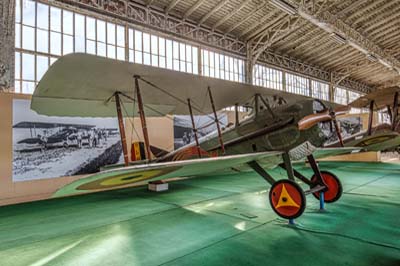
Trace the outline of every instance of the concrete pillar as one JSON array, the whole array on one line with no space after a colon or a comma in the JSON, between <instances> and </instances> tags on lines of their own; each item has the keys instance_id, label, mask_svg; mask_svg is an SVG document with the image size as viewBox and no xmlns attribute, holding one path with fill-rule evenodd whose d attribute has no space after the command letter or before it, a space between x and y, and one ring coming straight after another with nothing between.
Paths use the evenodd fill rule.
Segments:
<instances>
[{"instance_id":1,"label":"concrete pillar","mask_svg":"<svg viewBox=\"0 0 400 266\"><path fill-rule=\"evenodd\" d=\"M14 63L15 55L14 57L15 37L15 0L1 0L0 3L0 91L14 91Z\"/></svg>"}]
</instances>

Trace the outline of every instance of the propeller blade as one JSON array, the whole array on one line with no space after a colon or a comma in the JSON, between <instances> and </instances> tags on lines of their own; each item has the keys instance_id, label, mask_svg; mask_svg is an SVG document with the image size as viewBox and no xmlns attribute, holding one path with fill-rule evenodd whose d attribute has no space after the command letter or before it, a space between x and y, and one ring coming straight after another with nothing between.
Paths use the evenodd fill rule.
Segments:
<instances>
[{"instance_id":1,"label":"propeller blade","mask_svg":"<svg viewBox=\"0 0 400 266\"><path fill-rule=\"evenodd\" d=\"M332 118L328 110L325 111L320 113L313 114L306 116L303 118L298 122L298 126L299 130L305 130L310 128L320 122L323 122L332 120Z\"/></svg>"}]
</instances>

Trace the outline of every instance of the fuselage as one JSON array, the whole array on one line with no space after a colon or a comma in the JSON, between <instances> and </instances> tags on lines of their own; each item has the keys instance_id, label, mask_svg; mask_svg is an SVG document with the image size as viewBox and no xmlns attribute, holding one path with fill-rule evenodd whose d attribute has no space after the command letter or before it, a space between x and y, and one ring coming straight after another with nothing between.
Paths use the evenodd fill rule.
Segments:
<instances>
[{"instance_id":1,"label":"fuselage","mask_svg":"<svg viewBox=\"0 0 400 266\"><path fill-rule=\"evenodd\" d=\"M314 100L306 100L290 105L283 105L275 107L270 111L266 108L261 108L257 111L253 110L251 114L238 125L222 128L221 133L226 155L241 154L254 152L273 151L289 151L306 143L312 147L321 147L326 140L326 137L318 125L316 125L306 130L299 130L297 124L300 119L307 115L323 110L325 107L321 102ZM217 130L199 139L200 148L212 155L223 155L221 144L219 140ZM167 155L168 158L172 158L176 155L190 148L194 148L197 145L193 142Z\"/></svg>"}]
</instances>

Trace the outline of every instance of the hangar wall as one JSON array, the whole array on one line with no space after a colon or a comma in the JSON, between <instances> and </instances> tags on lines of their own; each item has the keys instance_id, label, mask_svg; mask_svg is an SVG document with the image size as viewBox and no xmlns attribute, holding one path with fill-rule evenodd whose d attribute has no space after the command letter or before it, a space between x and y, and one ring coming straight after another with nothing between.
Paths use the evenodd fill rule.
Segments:
<instances>
[{"instance_id":1,"label":"hangar wall","mask_svg":"<svg viewBox=\"0 0 400 266\"><path fill-rule=\"evenodd\" d=\"M0 93L0 119L1 123L0 130L0 206L4 205L43 199L49 198L55 191L65 185L84 176L71 176L37 180L13 182L12 177L13 152L12 141L13 99L31 99L30 95L7 93ZM157 146L164 149L169 150L173 149L173 119L163 117L161 118L148 118L148 123L149 137L153 145ZM137 141L136 133L132 134L133 132L131 123L126 120L125 124L127 136L127 141ZM140 129L140 119L134 118L134 127ZM141 130L136 130L141 139Z\"/></svg>"}]
</instances>

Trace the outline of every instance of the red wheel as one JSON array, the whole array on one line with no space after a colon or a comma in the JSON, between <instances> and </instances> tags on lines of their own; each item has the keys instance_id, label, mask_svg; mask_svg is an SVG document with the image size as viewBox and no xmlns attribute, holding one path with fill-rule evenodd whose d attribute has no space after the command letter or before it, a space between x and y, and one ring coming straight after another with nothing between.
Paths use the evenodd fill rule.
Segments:
<instances>
[{"instance_id":1,"label":"red wheel","mask_svg":"<svg viewBox=\"0 0 400 266\"><path fill-rule=\"evenodd\" d=\"M327 203L331 203L336 201L341 197L343 190L342 185L338 177L332 173L327 171L321 171L321 175L324 182L327 186L327 190L324 194L324 201ZM312 184L313 183L318 183L317 178L314 174L311 179ZM320 192L316 192L312 194L318 199L319 199Z\"/></svg>"},{"instance_id":2,"label":"red wheel","mask_svg":"<svg viewBox=\"0 0 400 266\"><path fill-rule=\"evenodd\" d=\"M275 213L282 217L286 219L293 219L298 217L304 212L306 204L306 200L305 195L302 189L298 184L291 180L283 179L285 180L280 180L274 183L271 188L269 194L269 199L271 206Z\"/></svg>"}]
</instances>

